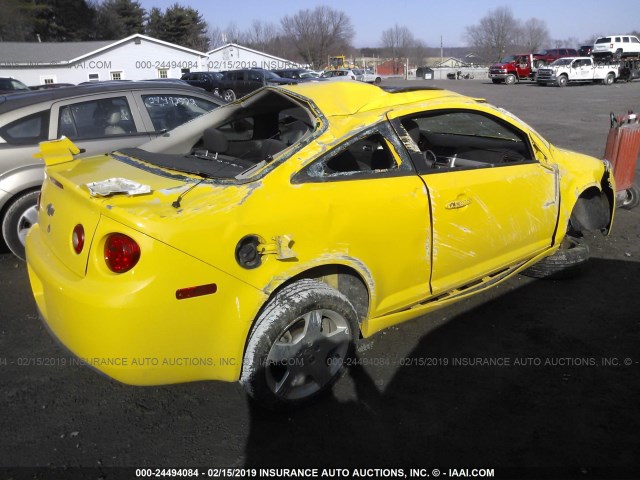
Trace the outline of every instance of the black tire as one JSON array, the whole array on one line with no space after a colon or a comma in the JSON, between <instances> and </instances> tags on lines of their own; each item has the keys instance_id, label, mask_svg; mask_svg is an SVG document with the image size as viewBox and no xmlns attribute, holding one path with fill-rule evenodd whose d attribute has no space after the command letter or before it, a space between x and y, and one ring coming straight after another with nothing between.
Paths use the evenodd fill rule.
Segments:
<instances>
[{"instance_id":1,"label":"black tire","mask_svg":"<svg viewBox=\"0 0 640 480\"><path fill-rule=\"evenodd\" d=\"M223 99L228 102L232 102L236 100L236 95L234 91L230 89L228 89L223 92Z\"/></svg>"},{"instance_id":2,"label":"black tire","mask_svg":"<svg viewBox=\"0 0 640 480\"><path fill-rule=\"evenodd\" d=\"M516 83L516 76L512 74L509 74L505 79L505 83L508 85L512 85Z\"/></svg>"},{"instance_id":3,"label":"black tire","mask_svg":"<svg viewBox=\"0 0 640 480\"><path fill-rule=\"evenodd\" d=\"M33 224L37 223L37 202L39 191L32 191L24 194L14 200L7 210L2 221L2 233L5 243L13 254L17 257L23 260L25 259L25 242L26 234Z\"/></svg>"},{"instance_id":4,"label":"black tire","mask_svg":"<svg viewBox=\"0 0 640 480\"><path fill-rule=\"evenodd\" d=\"M630 210L636 207L640 204L640 189L637 185L633 184L630 188L626 190L626 196L624 200L620 203L619 207L625 209Z\"/></svg>"},{"instance_id":5,"label":"black tire","mask_svg":"<svg viewBox=\"0 0 640 480\"><path fill-rule=\"evenodd\" d=\"M565 75L561 75L556 81L557 86L561 87L565 87L568 83L568 77Z\"/></svg>"},{"instance_id":6,"label":"black tire","mask_svg":"<svg viewBox=\"0 0 640 480\"><path fill-rule=\"evenodd\" d=\"M546 66L546 62L542 60L539 60L535 62L536 69L537 68L541 68L545 66Z\"/></svg>"},{"instance_id":7,"label":"black tire","mask_svg":"<svg viewBox=\"0 0 640 480\"><path fill-rule=\"evenodd\" d=\"M589 249L587 244L581 239L570 236L566 236L560 248L553 254L543 259L522 272L524 275L535 278L572 278L584 271L589 259Z\"/></svg>"},{"instance_id":8,"label":"black tire","mask_svg":"<svg viewBox=\"0 0 640 480\"><path fill-rule=\"evenodd\" d=\"M606 85L610 85L614 83L615 79L615 75L612 73L608 73L603 82Z\"/></svg>"},{"instance_id":9,"label":"black tire","mask_svg":"<svg viewBox=\"0 0 640 480\"><path fill-rule=\"evenodd\" d=\"M617 61L621 60L623 53L622 49L618 49L614 54L613 56L616 61Z\"/></svg>"},{"instance_id":10,"label":"black tire","mask_svg":"<svg viewBox=\"0 0 640 480\"><path fill-rule=\"evenodd\" d=\"M382 80L381 81L381 77L376 77L374 81L375 84L380 84Z\"/></svg>"},{"instance_id":11,"label":"black tire","mask_svg":"<svg viewBox=\"0 0 640 480\"><path fill-rule=\"evenodd\" d=\"M303 279L285 287L269 301L252 328L246 348L240 382L250 397L260 405L269 408L295 407L308 402L328 391L345 370L345 360L354 354L354 340L357 336L357 313L350 301L341 293L325 284L315 280Z\"/></svg>"}]
</instances>

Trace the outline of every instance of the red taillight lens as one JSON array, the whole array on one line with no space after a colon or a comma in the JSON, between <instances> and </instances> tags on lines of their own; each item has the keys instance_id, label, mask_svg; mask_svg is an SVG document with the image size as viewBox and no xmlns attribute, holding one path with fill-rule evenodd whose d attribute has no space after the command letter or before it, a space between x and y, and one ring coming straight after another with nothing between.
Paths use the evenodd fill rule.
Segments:
<instances>
[{"instance_id":1,"label":"red taillight lens","mask_svg":"<svg viewBox=\"0 0 640 480\"><path fill-rule=\"evenodd\" d=\"M139 260L141 252L138 244L132 239L126 235L119 233L113 233L107 237L104 249L104 255L105 261L109 269L116 273L123 273L129 271L136 265Z\"/></svg>"},{"instance_id":2,"label":"red taillight lens","mask_svg":"<svg viewBox=\"0 0 640 480\"><path fill-rule=\"evenodd\" d=\"M82 252L85 240L85 235L83 225L79 224L74 227L72 235L72 245L74 250L78 255Z\"/></svg>"}]
</instances>

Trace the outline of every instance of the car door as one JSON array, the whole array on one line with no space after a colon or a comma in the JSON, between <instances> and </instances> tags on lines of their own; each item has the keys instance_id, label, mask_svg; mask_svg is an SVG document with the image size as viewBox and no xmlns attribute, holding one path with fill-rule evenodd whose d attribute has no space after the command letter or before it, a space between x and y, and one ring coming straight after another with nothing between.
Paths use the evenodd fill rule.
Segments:
<instances>
[{"instance_id":1,"label":"car door","mask_svg":"<svg viewBox=\"0 0 640 480\"><path fill-rule=\"evenodd\" d=\"M577 69L578 73L578 79L582 81L591 81L593 78L593 67L591 59L580 59L575 61L580 63Z\"/></svg>"},{"instance_id":2,"label":"car door","mask_svg":"<svg viewBox=\"0 0 640 480\"><path fill-rule=\"evenodd\" d=\"M266 84L265 77L264 73L260 71L253 71L251 70L246 73L247 77L246 90L244 94L250 93L260 88Z\"/></svg>"},{"instance_id":3,"label":"car door","mask_svg":"<svg viewBox=\"0 0 640 480\"><path fill-rule=\"evenodd\" d=\"M104 94L85 96L72 99L67 99L54 103L51 110L52 117L50 135L51 139L59 138L63 135L69 138L80 148L85 150L84 156L105 153L121 148L138 146L152 138L144 124L140 113L130 91L120 91Z\"/></svg>"},{"instance_id":4,"label":"car door","mask_svg":"<svg viewBox=\"0 0 640 480\"><path fill-rule=\"evenodd\" d=\"M536 159L528 135L505 120L484 111L457 109L416 113L393 122L400 134L403 127L409 134L400 137L415 151L416 166L428 190L433 224L432 274L431 285L434 295L472 284L531 258L550 246L556 226L559 205L556 169Z\"/></svg>"},{"instance_id":5,"label":"car door","mask_svg":"<svg viewBox=\"0 0 640 480\"><path fill-rule=\"evenodd\" d=\"M418 303L430 295L429 285L431 249L429 205L424 185L415 172L408 157L400 157L398 145L389 140L396 135L385 121L378 126L344 140L295 175L292 180L296 188L292 190L296 196L292 203L303 206L317 221L296 234L296 241L302 250L306 244L315 245L318 250L309 253L310 258L334 258L341 262L347 258L361 266L372 283L370 317L376 317Z\"/></svg>"}]
</instances>

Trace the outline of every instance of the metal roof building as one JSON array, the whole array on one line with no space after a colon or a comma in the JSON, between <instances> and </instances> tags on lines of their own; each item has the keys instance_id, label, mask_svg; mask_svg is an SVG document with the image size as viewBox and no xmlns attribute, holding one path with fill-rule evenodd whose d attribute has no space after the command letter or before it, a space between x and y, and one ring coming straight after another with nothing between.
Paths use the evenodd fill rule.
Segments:
<instances>
[{"instance_id":1,"label":"metal roof building","mask_svg":"<svg viewBox=\"0 0 640 480\"><path fill-rule=\"evenodd\" d=\"M157 78L179 78L184 71L203 70L208 58L207 54L140 34L136 34L118 41L64 42L0 42L0 77L14 77L29 85L36 85L50 83L79 83L87 81L120 80L139 80Z\"/></svg>"}]
</instances>

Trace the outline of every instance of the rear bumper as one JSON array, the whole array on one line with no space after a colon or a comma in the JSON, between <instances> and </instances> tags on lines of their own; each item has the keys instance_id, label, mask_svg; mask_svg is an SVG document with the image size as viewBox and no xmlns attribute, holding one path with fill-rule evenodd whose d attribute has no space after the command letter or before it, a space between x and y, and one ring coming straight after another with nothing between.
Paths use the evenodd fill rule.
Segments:
<instances>
[{"instance_id":1,"label":"rear bumper","mask_svg":"<svg viewBox=\"0 0 640 480\"><path fill-rule=\"evenodd\" d=\"M124 274L117 275L97 268L90 258L86 275L81 277L71 271L51 252L43 238L47 233L37 225L30 230L26 244L29 277L37 306L47 327L60 342L85 363L121 382L136 385L156 385L201 380L217 380L234 381L239 378L244 348L251 322L265 298L264 293L196 259L154 240L153 248L146 247L147 262ZM176 299L176 289L216 282L217 290L215 294L180 300Z\"/></svg>"}]
</instances>

